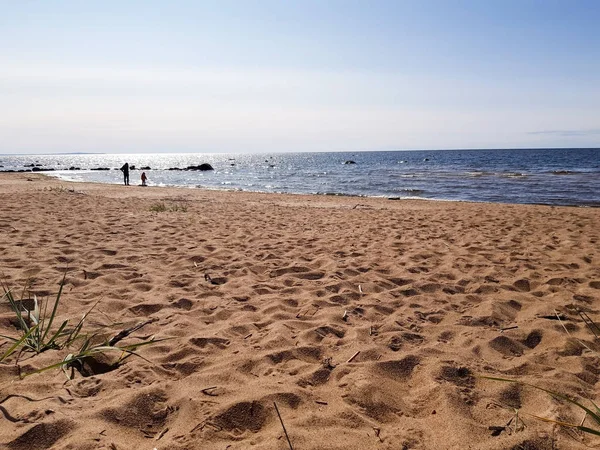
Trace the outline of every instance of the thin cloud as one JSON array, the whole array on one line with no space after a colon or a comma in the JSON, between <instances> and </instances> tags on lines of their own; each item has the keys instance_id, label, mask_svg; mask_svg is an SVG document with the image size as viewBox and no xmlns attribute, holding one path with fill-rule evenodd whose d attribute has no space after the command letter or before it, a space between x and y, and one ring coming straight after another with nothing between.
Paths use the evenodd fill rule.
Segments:
<instances>
[{"instance_id":1,"label":"thin cloud","mask_svg":"<svg viewBox=\"0 0 600 450\"><path fill-rule=\"evenodd\" d=\"M568 137L579 136L587 136L600 135L600 129L590 129L586 130L555 130L533 131L526 133L532 135L547 135Z\"/></svg>"}]
</instances>

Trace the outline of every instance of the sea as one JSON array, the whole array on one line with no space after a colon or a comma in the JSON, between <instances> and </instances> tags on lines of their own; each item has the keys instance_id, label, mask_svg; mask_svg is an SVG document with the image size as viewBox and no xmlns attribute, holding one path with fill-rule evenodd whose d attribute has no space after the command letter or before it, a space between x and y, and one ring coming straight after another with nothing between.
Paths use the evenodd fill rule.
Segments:
<instances>
[{"instance_id":1,"label":"sea","mask_svg":"<svg viewBox=\"0 0 600 450\"><path fill-rule=\"evenodd\" d=\"M394 199L411 199L595 207L600 207L600 148L570 149L431 150L298 153L197 153L0 155L0 171L35 170L66 181L123 184L123 178L119 168L126 162L135 167L130 174L132 187L141 184L140 178L143 166L150 186L301 194L379 197ZM174 170L209 163L215 169L211 171Z\"/></svg>"}]
</instances>

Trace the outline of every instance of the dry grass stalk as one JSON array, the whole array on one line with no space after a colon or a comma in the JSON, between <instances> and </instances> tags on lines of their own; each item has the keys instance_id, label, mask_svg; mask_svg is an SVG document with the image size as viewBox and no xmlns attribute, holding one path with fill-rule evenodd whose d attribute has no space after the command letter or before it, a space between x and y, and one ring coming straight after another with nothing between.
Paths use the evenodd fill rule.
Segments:
<instances>
[{"instance_id":1,"label":"dry grass stalk","mask_svg":"<svg viewBox=\"0 0 600 450\"><path fill-rule=\"evenodd\" d=\"M358 351L346 362L348 363L352 362L360 353L360 351Z\"/></svg>"},{"instance_id":2,"label":"dry grass stalk","mask_svg":"<svg viewBox=\"0 0 600 450\"><path fill-rule=\"evenodd\" d=\"M292 445L288 434L282 418L278 408L276 402L274 402L274 406L278 416L284 432L289 446L290 450L293 450L293 446Z\"/></svg>"}]
</instances>

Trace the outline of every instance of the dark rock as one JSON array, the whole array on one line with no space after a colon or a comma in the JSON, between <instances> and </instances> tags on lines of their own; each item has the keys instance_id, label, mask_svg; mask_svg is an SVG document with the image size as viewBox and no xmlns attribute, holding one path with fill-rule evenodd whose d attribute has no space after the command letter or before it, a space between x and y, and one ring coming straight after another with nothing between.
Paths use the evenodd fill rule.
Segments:
<instances>
[{"instance_id":1,"label":"dark rock","mask_svg":"<svg viewBox=\"0 0 600 450\"><path fill-rule=\"evenodd\" d=\"M139 169L141 170L151 170L151 167L147 166L144 166Z\"/></svg>"},{"instance_id":2,"label":"dark rock","mask_svg":"<svg viewBox=\"0 0 600 450\"><path fill-rule=\"evenodd\" d=\"M136 169L135 165L130 165L129 168L131 170L136 170Z\"/></svg>"},{"instance_id":3,"label":"dark rock","mask_svg":"<svg viewBox=\"0 0 600 450\"><path fill-rule=\"evenodd\" d=\"M356 164L356 162L352 160L348 160L343 163L347 165L353 164Z\"/></svg>"},{"instance_id":4,"label":"dark rock","mask_svg":"<svg viewBox=\"0 0 600 450\"><path fill-rule=\"evenodd\" d=\"M107 171L111 169L109 168L93 168L89 170L100 171Z\"/></svg>"},{"instance_id":5,"label":"dark rock","mask_svg":"<svg viewBox=\"0 0 600 450\"><path fill-rule=\"evenodd\" d=\"M214 170L214 169L211 165L207 163L205 163L195 166L194 165L190 166L183 170L196 171L207 171Z\"/></svg>"},{"instance_id":6,"label":"dark rock","mask_svg":"<svg viewBox=\"0 0 600 450\"><path fill-rule=\"evenodd\" d=\"M68 170L82 170L78 167L70 166Z\"/></svg>"}]
</instances>

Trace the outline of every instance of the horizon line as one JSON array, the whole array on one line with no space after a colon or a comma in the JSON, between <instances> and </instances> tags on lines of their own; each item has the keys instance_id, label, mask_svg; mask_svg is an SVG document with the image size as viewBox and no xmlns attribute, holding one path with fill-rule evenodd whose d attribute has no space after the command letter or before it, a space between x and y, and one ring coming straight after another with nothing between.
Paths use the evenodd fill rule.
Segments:
<instances>
[{"instance_id":1,"label":"horizon line","mask_svg":"<svg viewBox=\"0 0 600 450\"><path fill-rule=\"evenodd\" d=\"M407 152L430 151L434 152L441 151L465 151L516 150L600 150L600 147L494 147L484 148L458 148L436 149L404 149L372 150L310 150L304 151L300 150L296 151L252 151L248 152L222 151L213 152L207 151L153 151L149 152L139 151L129 153L127 152L57 152L31 153L0 153L0 156L37 156L60 155L124 155L147 154L245 154L265 154L320 153L354 153L358 152L362 153L375 152Z\"/></svg>"}]
</instances>

